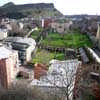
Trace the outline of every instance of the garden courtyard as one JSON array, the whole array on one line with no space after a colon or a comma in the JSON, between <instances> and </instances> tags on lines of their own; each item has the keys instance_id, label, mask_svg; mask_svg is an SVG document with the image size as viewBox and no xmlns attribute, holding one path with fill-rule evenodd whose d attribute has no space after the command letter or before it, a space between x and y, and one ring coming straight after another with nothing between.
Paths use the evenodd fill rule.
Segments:
<instances>
[{"instance_id":1,"label":"garden courtyard","mask_svg":"<svg viewBox=\"0 0 100 100\"><path fill-rule=\"evenodd\" d=\"M65 34L53 33L48 33L48 37L44 39L41 43L42 44L48 46L58 47L73 48L77 48L81 47L86 46L92 47L92 44L90 40L86 34L81 34L80 32L76 31L71 31Z\"/></svg>"},{"instance_id":2,"label":"garden courtyard","mask_svg":"<svg viewBox=\"0 0 100 100\"><path fill-rule=\"evenodd\" d=\"M76 30L72 31L70 31L65 34L62 34L54 32L48 32L48 33L44 39L43 40L42 39L40 43L41 45L53 48L66 48L66 49L68 48L77 49L81 47L88 46L88 47L92 47L92 43L86 34L83 34ZM40 63L49 64L49 60L50 61L53 59L60 60L64 60L66 59L65 54L65 52L54 52L56 51L51 52L47 50L38 48L37 51L34 56L32 62L35 63ZM35 32L33 32L31 37L35 39L39 36L39 31Z\"/></svg>"},{"instance_id":3,"label":"garden courtyard","mask_svg":"<svg viewBox=\"0 0 100 100\"><path fill-rule=\"evenodd\" d=\"M64 54L65 53L60 53L56 52L55 54L55 52L51 52L44 50L38 49L34 57L33 58L32 62L34 63L38 63L47 64L48 66L50 60L51 61L53 59L60 60L64 60L65 59Z\"/></svg>"}]
</instances>

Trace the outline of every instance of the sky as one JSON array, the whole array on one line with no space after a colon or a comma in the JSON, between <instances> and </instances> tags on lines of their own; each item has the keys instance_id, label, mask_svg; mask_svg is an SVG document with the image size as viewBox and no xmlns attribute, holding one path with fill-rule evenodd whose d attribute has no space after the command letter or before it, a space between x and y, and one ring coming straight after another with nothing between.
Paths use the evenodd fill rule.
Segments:
<instances>
[{"instance_id":1,"label":"sky","mask_svg":"<svg viewBox=\"0 0 100 100\"><path fill-rule=\"evenodd\" d=\"M84 14L96 15L100 15L100 0L0 0L0 6L1 6L6 3L9 2L14 2L16 4L20 4L35 3L54 3L55 8L56 8L65 15Z\"/></svg>"}]
</instances>

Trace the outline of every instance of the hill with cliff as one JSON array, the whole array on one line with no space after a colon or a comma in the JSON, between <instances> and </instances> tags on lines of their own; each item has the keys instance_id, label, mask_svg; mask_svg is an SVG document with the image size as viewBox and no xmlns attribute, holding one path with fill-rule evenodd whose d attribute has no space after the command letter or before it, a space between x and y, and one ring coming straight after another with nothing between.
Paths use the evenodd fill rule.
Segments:
<instances>
[{"instance_id":1,"label":"hill with cliff","mask_svg":"<svg viewBox=\"0 0 100 100\"><path fill-rule=\"evenodd\" d=\"M50 17L53 16L51 17L58 16L63 16L61 12L60 12L54 7L53 3L42 3L30 4L16 5L14 3L10 2L0 7L0 15L3 16L11 18L15 18L18 19L24 17L37 17L35 18L44 17Z\"/></svg>"}]
</instances>

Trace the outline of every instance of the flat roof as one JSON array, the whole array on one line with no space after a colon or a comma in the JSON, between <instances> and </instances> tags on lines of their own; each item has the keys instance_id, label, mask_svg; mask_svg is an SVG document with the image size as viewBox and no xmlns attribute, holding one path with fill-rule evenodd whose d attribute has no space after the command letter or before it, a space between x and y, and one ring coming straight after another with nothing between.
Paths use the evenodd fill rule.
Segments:
<instances>
[{"instance_id":1,"label":"flat roof","mask_svg":"<svg viewBox=\"0 0 100 100\"><path fill-rule=\"evenodd\" d=\"M1 48L0 46L0 59L4 59L9 57L12 53L12 50L10 50L2 46Z\"/></svg>"},{"instance_id":2,"label":"flat roof","mask_svg":"<svg viewBox=\"0 0 100 100\"><path fill-rule=\"evenodd\" d=\"M0 32L7 32L7 29L1 29L0 27Z\"/></svg>"},{"instance_id":3,"label":"flat roof","mask_svg":"<svg viewBox=\"0 0 100 100\"><path fill-rule=\"evenodd\" d=\"M4 41L13 42L24 43L30 45L34 45L35 47L36 43L35 40L31 38L19 37L6 37L8 38Z\"/></svg>"}]
</instances>

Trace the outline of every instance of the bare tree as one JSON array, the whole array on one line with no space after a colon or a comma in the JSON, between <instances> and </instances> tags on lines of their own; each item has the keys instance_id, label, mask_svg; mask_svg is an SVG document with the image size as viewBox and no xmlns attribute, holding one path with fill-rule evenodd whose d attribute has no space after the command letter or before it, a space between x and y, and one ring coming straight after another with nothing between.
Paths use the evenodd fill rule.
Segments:
<instances>
[{"instance_id":1,"label":"bare tree","mask_svg":"<svg viewBox=\"0 0 100 100\"><path fill-rule=\"evenodd\" d=\"M46 77L49 82L51 85L52 86L55 88L55 92L56 94L59 90L61 94L60 95L62 96L63 100L72 100L73 98L73 93L75 81L76 76L77 68L81 66L78 66L81 64L77 63L74 63L74 61L72 62L68 61L70 62L65 63L67 62L55 63L52 65L51 66L51 72L49 72L47 77ZM49 77L49 76L53 78L51 80ZM66 99L63 98L64 96L65 98Z\"/></svg>"},{"instance_id":2,"label":"bare tree","mask_svg":"<svg viewBox=\"0 0 100 100\"><path fill-rule=\"evenodd\" d=\"M91 76L92 75L91 72L94 72L95 73L94 69L92 68L96 66L96 64L87 64L89 65L86 64L84 65L83 65L81 69L80 78L79 82L78 89L81 93L81 97L82 95L85 100L88 95L92 95L91 96L92 99L93 97L93 100L95 99L96 100L100 100L100 88L99 83L99 79L100 78L96 79ZM83 95L84 93L87 94L86 98L84 95ZM75 100L77 100L76 98Z\"/></svg>"},{"instance_id":3,"label":"bare tree","mask_svg":"<svg viewBox=\"0 0 100 100\"><path fill-rule=\"evenodd\" d=\"M61 100L61 98L57 99L55 98L58 98L53 95L49 95L49 94L44 92L37 87L27 87L27 85L22 82L21 84L15 84L17 85L8 90L0 90L0 100Z\"/></svg>"},{"instance_id":4,"label":"bare tree","mask_svg":"<svg viewBox=\"0 0 100 100\"><path fill-rule=\"evenodd\" d=\"M9 32L11 36L18 36L16 35L20 36L23 36L24 32L24 30L22 28L21 30L19 26L16 22L12 22L11 24L12 30Z\"/></svg>"}]
</instances>

